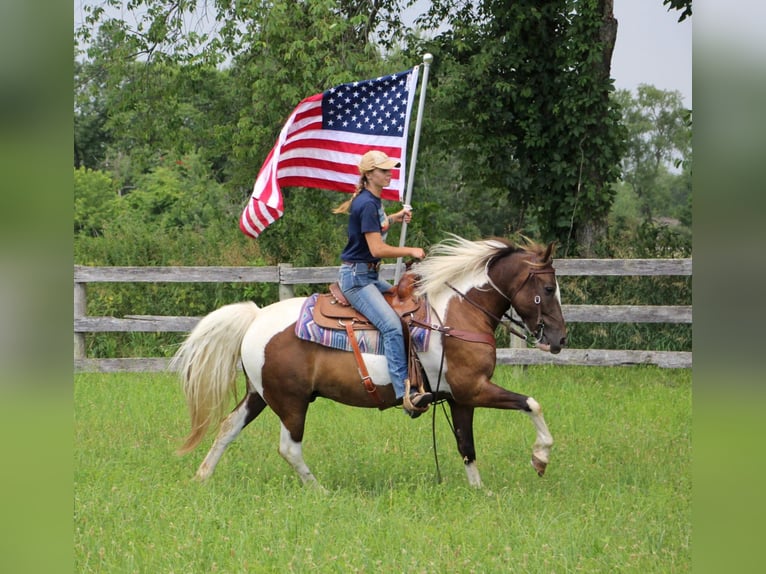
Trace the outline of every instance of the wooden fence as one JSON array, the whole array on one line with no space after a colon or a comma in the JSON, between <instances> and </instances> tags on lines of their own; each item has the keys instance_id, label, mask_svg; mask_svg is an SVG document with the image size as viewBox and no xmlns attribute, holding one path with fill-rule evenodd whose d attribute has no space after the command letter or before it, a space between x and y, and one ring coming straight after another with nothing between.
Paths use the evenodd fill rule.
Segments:
<instances>
[{"instance_id":1,"label":"wooden fence","mask_svg":"<svg viewBox=\"0 0 766 574\"><path fill-rule=\"evenodd\" d=\"M88 359L85 350L85 335L89 333L110 332L189 332L201 318L184 316L154 316L98 317L87 315L87 284L100 282L123 283L153 282L216 283L279 283L279 299L293 297L293 285L330 283L337 278L337 267L311 267L297 268L284 264L267 267L98 267L74 266L74 371L122 372L155 372L167 370L168 358L142 358ZM533 349L512 347L497 349L497 363L509 365L535 365L540 364L608 366L650 364L668 368L691 368L692 352L640 350L566 349L556 356ZM557 276L692 276L692 259L558 259L555 264ZM692 306L596 305L561 305L566 323L692 323ZM395 265L387 264L382 267L381 276L389 280L394 279Z\"/></svg>"}]
</instances>

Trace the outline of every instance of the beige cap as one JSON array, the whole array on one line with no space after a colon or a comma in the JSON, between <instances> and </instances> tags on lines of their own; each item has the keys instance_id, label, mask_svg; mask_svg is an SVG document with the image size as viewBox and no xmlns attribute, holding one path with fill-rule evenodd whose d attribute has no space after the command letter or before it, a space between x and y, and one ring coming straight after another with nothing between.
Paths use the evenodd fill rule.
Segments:
<instances>
[{"instance_id":1,"label":"beige cap","mask_svg":"<svg viewBox=\"0 0 766 574\"><path fill-rule=\"evenodd\" d=\"M360 175L378 168L383 169L390 169L401 166L400 162L394 159L389 158L386 154L378 150L370 150L362 156L358 166Z\"/></svg>"}]
</instances>

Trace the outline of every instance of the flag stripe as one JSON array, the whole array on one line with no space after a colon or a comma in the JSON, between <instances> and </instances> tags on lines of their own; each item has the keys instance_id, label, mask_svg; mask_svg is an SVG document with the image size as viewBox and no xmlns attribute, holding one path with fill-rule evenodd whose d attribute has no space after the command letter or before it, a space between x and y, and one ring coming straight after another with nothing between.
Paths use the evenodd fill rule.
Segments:
<instances>
[{"instance_id":1,"label":"flag stripe","mask_svg":"<svg viewBox=\"0 0 766 574\"><path fill-rule=\"evenodd\" d=\"M402 167L392 170L391 186L383 191L382 198L401 200L404 189L407 135L419 68L375 79L341 85L302 100L293 111L280 132L277 142L268 155L255 181L252 194L240 218L240 230L255 239L266 227L284 215L281 187L299 186L353 193L360 174L357 167L360 157L371 149L378 149L400 162Z\"/></svg>"}]
</instances>

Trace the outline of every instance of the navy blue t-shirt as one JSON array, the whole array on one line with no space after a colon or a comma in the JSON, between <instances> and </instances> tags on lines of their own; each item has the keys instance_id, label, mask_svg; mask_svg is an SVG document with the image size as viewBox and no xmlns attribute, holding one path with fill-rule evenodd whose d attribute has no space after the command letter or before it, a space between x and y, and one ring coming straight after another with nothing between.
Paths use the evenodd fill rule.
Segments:
<instances>
[{"instance_id":1,"label":"navy blue t-shirt","mask_svg":"<svg viewBox=\"0 0 766 574\"><path fill-rule=\"evenodd\" d=\"M388 221L382 206L381 199L372 194L369 190L363 189L356 198L352 201L348 226L348 242L341 254L341 260L348 262L378 262L380 258L374 258L371 254L364 234L371 232L380 232L385 242L388 229Z\"/></svg>"}]
</instances>

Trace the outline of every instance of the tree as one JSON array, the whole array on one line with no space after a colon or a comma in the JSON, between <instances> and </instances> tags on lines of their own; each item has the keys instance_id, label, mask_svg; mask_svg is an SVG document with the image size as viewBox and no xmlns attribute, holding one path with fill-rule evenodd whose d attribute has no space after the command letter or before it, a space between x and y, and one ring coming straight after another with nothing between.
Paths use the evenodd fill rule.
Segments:
<instances>
[{"instance_id":1,"label":"tree","mask_svg":"<svg viewBox=\"0 0 766 574\"><path fill-rule=\"evenodd\" d=\"M118 186L112 177L105 173L84 167L76 167L74 171L74 233L92 236L97 236L102 233L105 223L111 219L116 211L115 201L118 196Z\"/></svg>"},{"instance_id":2,"label":"tree","mask_svg":"<svg viewBox=\"0 0 766 574\"><path fill-rule=\"evenodd\" d=\"M620 90L614 95L623 110L623 122L629 134L626 153L622 161L623 179L632 189L638 199L641 216L647 221L651 221L658 215L668 215L670 196L675 194L674 204L685 206L690 195L691 139L690 111L684 108L681 93L674 91L665 91L643 84L638 87L636 97L626 90ZM687 175L675 186L678 176L666 177L679 168L683 170L680 176ZM679 215L684 211L680 209L675 213Z\"/></svg>"},{"instance_id":3,"label":"tree","mask_svg":"<svg viewBox=\"0 0 766 574\"><path fill-rule=\"evenodd\" d=\"M663 5L668 6L668 10L674 9L675 10L682 11L678 21L680 22L684 20L688 17L692 17L692 0L663 0Z\"/></svg>"},{"instance_id":4,"label":"tree","mask_svg":"<svg viewBox=\"0 0 766 574\"><path fill-rule=\"evenodd\" d=\"M437 0L423 21L429 25L447 19L450 29L424 45L436 54L433 99L442 122L431 140L431 147L454 150L452 160L460 163L463 172L476 178L475 194L490 190L503 190L518 227L561 243L565 253L590 253L604 229L613 194L610 184L618 178L623 133L618 121L619 111L608 96L613 87L608 73L615 33L610 2L560 0L553 2L487 0L455 9L451 3Z\"/></svg>"},{"instance_id":5,"label":"tree","mask_svg":"<svg viewBox=\"0 0 766 574\"><path fill-rule=\"evenodd\" d=\"M90 75L90 65L75 60L74 67L75 103L74 116L74 166L96 169L101 165L105 157L106 151L110 143L110 137L105 127L108 119L108 111L96 74Z\"/></svg>"}]
</instances>

